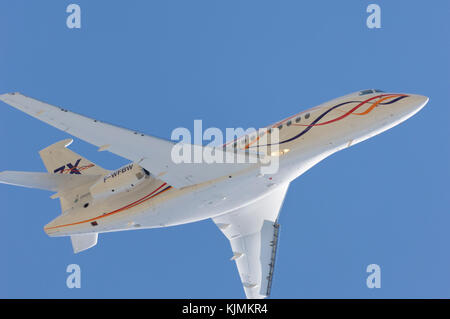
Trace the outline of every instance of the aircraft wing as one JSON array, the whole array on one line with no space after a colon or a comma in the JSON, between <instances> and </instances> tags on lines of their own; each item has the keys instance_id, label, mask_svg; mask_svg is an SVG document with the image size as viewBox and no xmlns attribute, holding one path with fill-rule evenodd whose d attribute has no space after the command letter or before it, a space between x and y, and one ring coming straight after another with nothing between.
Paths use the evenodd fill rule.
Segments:
<instances>
[{"instance_id":1,"label":"aircraft wing","mask_svg":"<svg viewBox=\"0 0 450 319\"><path fill-rule=\"evenodd\" d=\"M212 219L230 242L233 253L231 260L235 260L244 289L247 298L264 298L270 295L278 237L279 227L277 220L289 184L281 185L269 194L253 203L237 210Z\"/></svg>"},{"instance_id":2,"label":"aircraft wing","mask_svg":"<svg viewBox=\"0 0 450 319\"><path fill-rule=\"evenodd\" d=\"M62 192L84 185L91 183L93 183L101 177L101 175L80 175L58 174L34 172L8 171L0 172L0 183L32 188L34 188L58 192Z\"/></svg>"},{"instance_id":3,"label":"aircraft wing","mask_svg":"<svg viewBox=\"0 0 450 319\"><path fill-rule=\"evenodd\" d=\"M152 173L158 178L177 188L201 183L241 171L254 164L244 163L242 159L249 156L248 154L238 154L242 161L236 161L232 163L174 163L171 154L175 143L109 124L71 112L65 109L47 104L25 96L19 93L0 94L0 100L34 117L67 133L99 147L99 151L106 150L137 163ZM202 152L208 147L186 144L191 147L192 154L196 151ZM221 149L214 149L214 151L224 153Z\"/></svg>"}]
</instances>

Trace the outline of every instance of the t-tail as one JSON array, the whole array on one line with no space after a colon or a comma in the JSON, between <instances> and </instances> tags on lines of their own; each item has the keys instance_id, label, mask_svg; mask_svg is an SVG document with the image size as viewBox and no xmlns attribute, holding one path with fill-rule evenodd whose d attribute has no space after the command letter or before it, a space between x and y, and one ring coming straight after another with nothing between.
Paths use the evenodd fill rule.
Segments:
<instances>
[{"instance_id":1,"label":"t-tail","mask_svg":"<svg viewBox=\"0 0 450 319\"><path fill-rule=\"evenodd\" d=\"M40 151L39 153L48 173L36 172L5 171L0 173L0 183L10 184L25 187L53 191L52 198L59 198L61 206L61 213L66 214L73 210L80 202L80 197L91 197L90 187L110 173L110 172L69 149L67 147L72 143L73 139L66 139L53 144ZM70 236L75 253L88 249L96 245L98 233L89 233ZM86 198L82 200L90 200Z\"/></svg>"}]
</instances>

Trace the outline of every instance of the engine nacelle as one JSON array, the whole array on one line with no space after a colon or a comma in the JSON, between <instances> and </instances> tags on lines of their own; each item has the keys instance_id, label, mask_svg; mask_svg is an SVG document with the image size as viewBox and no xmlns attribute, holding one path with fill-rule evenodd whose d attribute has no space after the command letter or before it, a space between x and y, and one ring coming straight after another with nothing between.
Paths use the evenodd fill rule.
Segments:
<instances>
[{"instance_id":1,"label":"engine nacelle","mask_svg":"<svg viewBox=\"0 0 450 319\"><path fill-rule=\"evenodd\" d=\"M150 176L149 172L144 169L135 163L131 163L124 166L104 176L100 179L95 184L90 187L90 192L93 197L96 198L113 195L112 194L129 190L133 188L145 180L145 177Z\"/></svg>"}]
</instances>

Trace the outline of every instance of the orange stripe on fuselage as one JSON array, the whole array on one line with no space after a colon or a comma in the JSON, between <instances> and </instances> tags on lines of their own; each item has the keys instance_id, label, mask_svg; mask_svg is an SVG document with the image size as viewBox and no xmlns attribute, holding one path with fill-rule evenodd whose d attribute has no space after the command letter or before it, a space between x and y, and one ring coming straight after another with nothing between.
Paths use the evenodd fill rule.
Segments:
<instances>
[{"instance_id":1,"label":"orange stripe on fuselage","mask_svg":"<svg viewBox=\"0 0 450 319\"><path fill-rule=\"evenodd\" d=\"M45 230L49 230L64 227L76 225L100 219L120 212L134 207L146 201L155 197L172 188L171 186L163 190L156 194L155 193L163 187L167 185L167 183L163 183L163 184L149 194L138 200L125 206L111 212L89 219L77 222L61 225L45 228L43 229Z\"/></svg>"},{"instance_id":2,"label":"orange stripe on fuselage","mask_svg":"<svg viewBox=\"0 0 450 319\"><path fill-rule=\"evenodd\" d=\"M403 96L400 94L396 95L393 95L382 98L376 102L371 105L366 111L359 113L350 113L353 115L365 115L369 113L380 103L386 100L391 98L396 97Z\"/></svg>"}]
</instances>

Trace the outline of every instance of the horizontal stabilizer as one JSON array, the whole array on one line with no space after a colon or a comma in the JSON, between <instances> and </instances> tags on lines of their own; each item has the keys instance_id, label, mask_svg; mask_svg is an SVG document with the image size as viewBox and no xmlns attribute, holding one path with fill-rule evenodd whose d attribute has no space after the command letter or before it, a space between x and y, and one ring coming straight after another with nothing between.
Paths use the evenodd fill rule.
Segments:
<instances>
[{"instance_id":1,"label":"horizontal stabilizer","mask_svg":"<svg viewBox=\"0 0 450 319\"><path fill-rule=\"evenodd\" d=\"M97 243L98 237L98 233L87 233L89 234L84 234L74 235L70 236L74 252L74 253L78 253L82 251L86 250L96 245Z\"/></svg>"},{"instance_id":2,"label":"horizontal stabilizer","mask_svg":"<svg viewBox=\"0 0 450 319\"><path fill-rule=\"evenodd\" d=\"M86 184L92 183L99 179L101 175L79 175L73 174L73 175L45 173L39 172L4 171L0 173L0 183L8 184L51 191L60 192L60 193Z\"/></svg>"}]
</instances>

